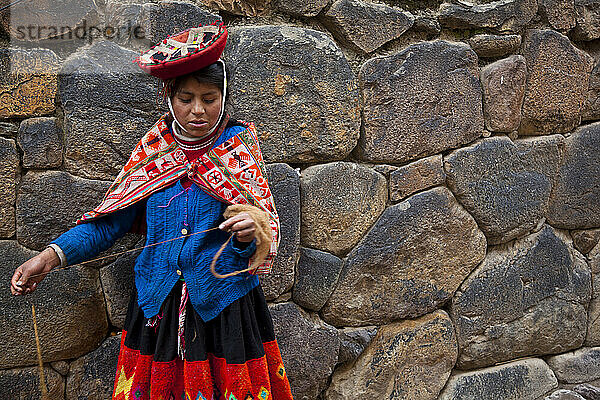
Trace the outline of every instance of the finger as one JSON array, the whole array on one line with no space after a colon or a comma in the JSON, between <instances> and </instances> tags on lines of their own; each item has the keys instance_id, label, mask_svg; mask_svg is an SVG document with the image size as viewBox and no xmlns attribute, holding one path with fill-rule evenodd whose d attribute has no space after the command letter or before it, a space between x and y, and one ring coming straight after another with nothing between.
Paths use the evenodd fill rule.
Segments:
<instances>
[{"instance_id":1,"label":"finger","mask_svg":"<svg viewBox=\"0 0 600 400\"><path fill-rule=\"evenodd\" d=\"M254 222L251 220L243 220L234 224L231 228L234 232L236 232L248 229L254 229Z\"/></svg>"},{"instance_id":2,"label":"finger","mask_svg":"<svg viewBox=\"0 0 600 400\"><path fill-rule=\"evenodd\" d=\"M11 280L11 285L16 286L21 286L18 283L20 279L22 274L21 267L18 267L15 271Z\"/></svg>"},{"instance_id":3,"label":"finger","mask_svg":"<svg viewBox=\"0 0 600 400\"><path fill-rule=\"evenodd\" d=\"M250 217L245 213L241 213L229 218L219 225L219 229L224 230L230 230L234 224L245 219L247 218L245 217Z\"/></svg>"}]
</instances>

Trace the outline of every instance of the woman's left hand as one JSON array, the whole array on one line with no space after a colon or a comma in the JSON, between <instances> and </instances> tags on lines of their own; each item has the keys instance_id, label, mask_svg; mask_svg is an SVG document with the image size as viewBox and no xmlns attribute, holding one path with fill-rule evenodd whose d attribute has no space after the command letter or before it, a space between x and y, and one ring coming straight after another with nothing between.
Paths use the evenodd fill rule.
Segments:
<instances>
[{"instance_id":1,"label":"woman's left hand","mask_svg":"<svg viewBox=\"0 0 600 400\"><path fill-rule=\"evenodd\" d=\"M234 232L236 239L241 242L251 242L255 237L256 227L256 223L247 212L242 212L226 220L219 225L219 229L226 231L230 231Z\"/></svg>"}]
</instances>

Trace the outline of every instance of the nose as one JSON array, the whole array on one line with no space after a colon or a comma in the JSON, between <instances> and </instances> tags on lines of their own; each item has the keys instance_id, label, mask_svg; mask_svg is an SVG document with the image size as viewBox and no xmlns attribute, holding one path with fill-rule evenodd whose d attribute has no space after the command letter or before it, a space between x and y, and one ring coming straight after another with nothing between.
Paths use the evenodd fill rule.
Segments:
<instances>
[{"instance_id":1,"label":"nose","mask_svg":"<svg viewBox=\"0 0 600 400\"><path fill-rule=\"evenodd\" d=\"M195 101L193 104L192 108L192 112L193 114L197 114L199 115L204 113L205 111L204 105L203 105L201 101Z\"/></svg>"}]
</instances>

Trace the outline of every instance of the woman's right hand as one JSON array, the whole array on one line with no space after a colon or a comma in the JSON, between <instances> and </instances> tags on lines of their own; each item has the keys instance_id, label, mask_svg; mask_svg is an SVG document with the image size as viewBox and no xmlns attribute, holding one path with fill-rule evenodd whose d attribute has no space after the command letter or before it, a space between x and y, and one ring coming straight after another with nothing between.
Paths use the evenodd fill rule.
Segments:
<instances>
[{"instance_id":1,"label":"woman's right hand","mask_svg":"<svg viewBox=\"0 0 600 400\"><path fill-rule=\"evenodd\" d=\"M24 263L18 267L16 269L11 280L11 293L16 296L31 293L35 290L37 286L52 269L60 264L60 259L54 250L49 247ZM40 274L44 274L42 275L31 278L29 277Z\"/></svg>"}]
</instances>

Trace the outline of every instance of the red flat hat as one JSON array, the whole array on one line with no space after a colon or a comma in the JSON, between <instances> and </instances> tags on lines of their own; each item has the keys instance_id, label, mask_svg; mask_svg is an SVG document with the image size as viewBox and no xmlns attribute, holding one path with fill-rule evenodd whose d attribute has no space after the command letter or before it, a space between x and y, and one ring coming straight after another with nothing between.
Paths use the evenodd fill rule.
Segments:
<instances>
[{"instance_id":1,"label":"red flat hat","mask_svg":"<svg viewBox=\"0 0 600 400\"><path fill-rule=\"evenodd\" d=\"M220 59L226 43L228 33L222 21L217 21L212 24L191 28L169 37L142 54L134 60L142 69L152 75L164 80L188 74L212 64Z\"/></svg>"}]
</instances>

